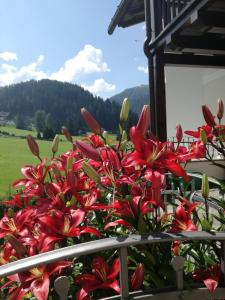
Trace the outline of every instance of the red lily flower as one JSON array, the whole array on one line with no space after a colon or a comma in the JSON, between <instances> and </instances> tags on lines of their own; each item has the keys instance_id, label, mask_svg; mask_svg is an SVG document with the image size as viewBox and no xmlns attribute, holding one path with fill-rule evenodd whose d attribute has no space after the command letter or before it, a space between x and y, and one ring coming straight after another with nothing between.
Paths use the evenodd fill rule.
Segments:
<instances>
[{"instance_id":1,"label":"red lily flower","mask_svg":"<svg viewBox=\"0 0 225 300\"><path fill-rule=\"evenodd\" d=\"M24 209L19 211L11 218L6 215L0 220L0 238L2 238L6 236L6 234L10 233L16 235L24 236L28 234L29 230L27 229L33 224L32 219L34 214L34 210L32 209Z\"/></svg>"},{"instance_id":2,"label":"red lily flower","mask_svg":"<svg viewBox=\"0 0 225 300\"><path fill-rule=\"evenodd\" d=\"M10 262L10 258L11 256L18 257L18 256L15 251L12 247L10 243L6 242L2 245L2 247L0 251L0 265L2 265L6 264Z\"/></svg>"},{"instance_id":3,"label":"red lily flower","mask_svg":"<svg viewBox=\"0 0 225 300\"><path fill-rule=\"evenodd\" d=\"M135 166L137 165L142 166L146 166L162 172L168 170L177 176L183 177L188 182L189 178L185 171L176 161L177 159L175 153L168 149L167 143L163 143L156 141L151 140L143 139L140 134L136 129L132 134L131 138L133 143L134 143L135 151L126 155L125 156L122 161L122 165L125 167Z\"/></svg>"},{"instance_id":4,"label":"red lily flower","mask_svg":"<svg viewBox=\"0 0 225 300\"><path fill-rule=\"evenodd\" d=\"M196 205L195 204L186 211L185 210L183 205L181 204L178 206L177 207L175 213L175 218L172 223L172 226L171 231L177 232L182 231L197 231L197 227L192 221L190 215L193 209L195 209Z\"/></svg>"},{"instance_id":5,"label":"red lily flower","mask_svg":"<svg viewBox=\"0 0 225 300\"><path fill-rule=\"evenodd\" d=\"M39 217L39 221L43 224L44 224L53 231L53 233L60 235L62 238L66 236L71 237L80 236L80 234L89 233L93 234L99 237L100 237L100 235L98 231L94 228L89 227L79 226L84 220L86 214L83 210L79 209L71 209L69 213L64 213L60 211L55 210L51 212L51 215L47 215Z\"/></svg>"},{"instance_id":6,"label":"red lily flower","mask_svg":"<svg viewBox=\"0 0 225 300\"><path fill-rule=\"evenodd\" d=\"M90 135L86 138L85 138L82 140L86 140L90 143L96 148L104 147L104 144L98 135L93 134L91 135Z\"/></svg>"},{"instance_id":7,"label":"red lily flower","mask_svg":"<svg viewBox=\"0 0 225 300\"><path fill-rule=\"evenodd\" d=\"M144 266L141 262L136 268L133 274L132 275L130 283L131 287L131 289L132 291L139 290L141 287L143 283L144 277Z\"/></svg>"},{"instance_id":8,"label":"red lily flower","mask_svg":"<svg viewBox=\"0 0 225 300\"><path fill-rule=\"evenodd\" d=\"M100 153L101 158L104 163L108 163L113 169L119 171L121 169L121 165L117 154L114 150L108 147L104 147L106 148L101 148Z\"/></svg>"},{"instance_id":9,"label":"red lily flower","mask_svg":"<svg viewBox=\"0 0 225 300\"><path fill-rule=\"evenodd\" d=\"M3 200L2 199L1 204L3 204L7 206L16 207L21 208L29 206L29 202L32 198L32 197L24 195L18 194L12 195L12 198L9 200Z\"/></svg>"},{"instance_id":10,"label":"red lily flower","mask_svg":"<svg viewBox=\"0 0 225 300\"><path fill-rule=\"evenodd\" d=\"M48 172L52 167L53 166L49 166L45 167L46 161L47 160L43 160L43 162L35 167L29 165L22 168L21 170L22 174L26 177L24 179L20 179L16 181L13 183L13 187L16 188L21 186L25 186L24 193L25 194L29 196L40 196L43 194L44 190L44 181L46 176Z\"/></svg>"},{"instance_id":11,"label":"red lily flower","mask_svg":"<svg viewBox=\"0 0 225 300\"><path fill-rule=\"evenodd\" d=\"M118 226L122 225L128 228L132 227L132 225L124 220L122 219L118 219L118 220L111 222L108 223L104 228L104 230L106 230L110 227L114 227L120 225Z\"/></svg>"},{"instance_id":12,"label":"red lily flower","mask_svg":"<svg viewBox=\"0 0 225 300\"><path fill-rule=\"evenodd\" d=\"M108 209L113 207L111 206L100 203L96 203L99 197L100 199L101 195L101 194L99 190L97 189L91 189L89 193L86 194L81 196L82 195L77 195L77 199L81 205L83 210L85 211L92 210L103 210Z\"/></svg>"},{"instance_id":13,"label":"red lily flower","mask_svg":"<svg viewBox=\"0 0 225 300\"><path fill-rule=\"evenodd\" d=\"M192 275L194 279L194 280L198 281L203 282L210 292L211 292L215 291L218 285L219 279L220 281L221 272L221 268L219 264L215 264L217 265L209 266L207 270L203 270L201 269L194 271L194 273Z\"/></svg>"},{"instance_id":14,"label":"red lily flower","mask_svg":"<svg viewBox=\"0 0 225 300\"><path fill-rule=\"evenodd\" d=\"M204 125L200 127L199 126L197 131L193 131L189 130L185 131L185 134L189 135L196 138L200 138L201 129L205 131L207 138L210 139L212 138L212 127L208 125Z\"/></svg>"},{"instance_id":15,"label":"red lily flower","mask_svg":"<svg viewBox=\"0 0 225 300\"><path fill-rule=\"evenodd\" d=\"M77 299L79 300L90 299L86 297L89 297L90 293L98 289L109 289L107 288L113 289L116 293L120 293L120 289L119 284L117 279L116 279L119 273L120 268L118 259L115 259L111 268L109 266L103 257L98 256L93 259L91 266L92 270L92 274L84 274L80 275L75 278L75 283L82 286L77 295Z\"/></svg>"},{"instance_id":16,"label":"red lily flower","mask_svg":"<svg viewBox=\"0 0 225 300\"><path fill-rule=\"evenodd\" d=\"M17 275L8 276L9 283L19 282L20 284L17 288L13 289L10 299L16 300L23 299L24 295L31 291L37 300L47 300L49 291L50 281L50 277L54 274L61 272L65 268L69 267L72 262L64 261L53 263L53 264L41 267L37 267L32 269L25 273L15 274Z\"/></svg>"},{"instance_id":17,"label":"red lily flower","mask_svg":"<svg viewBox=\"0 0 225 300\"><path fill-rule=\"evenodd\" d=\"M206 151L204 143L200 140L197 141L193 143L192 143L188 153L179 153L177 156L179 162L186 162L192 160L190 159L195 159L204 158L205 156Z\"/></svg>"}]
</instances>

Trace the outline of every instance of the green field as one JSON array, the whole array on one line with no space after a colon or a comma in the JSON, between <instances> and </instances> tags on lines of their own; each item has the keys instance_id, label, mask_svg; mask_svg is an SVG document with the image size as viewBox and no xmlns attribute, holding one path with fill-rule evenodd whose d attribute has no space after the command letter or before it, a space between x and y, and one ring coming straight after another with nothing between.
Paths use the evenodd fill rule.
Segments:
<instances>
[{"instance_id":1,"label":"green field","mask_svg":"<svg viewBox=\"0 0 225 300\"><path fill-rule=\"evenodd\" d=\"M14 136L10 136L0 135L0 198L6 197L12 193L12 189L11 184L16 180L23 177L21 173L21 168L25 165L34 164L34 165L39 163L39 161L36 157L32 155L27 145L27 142L25 138L28 134L32 134L36 138L36 132L32 131L16 129L12 127L0 126L0 131L4 131L9 133L11 135L16 135ZM40 150L40 154L41 158L51 158L52 155L51 150L52 141L48 141L38 140ZM63 135L60 135L60 141L58 154L65 152L71 149L71 145L66 139ZM110 139L115 143L116 136L114 135L110 135ZM78 139L83 137L78 136L73 139Z\"/></svg>"},{"instance_id":2,"label":"green field","mask_svg":"<svg viewBox=\"0 0 225 300\"><path fill-rule=\"evenodd\" d=\"M0 197L10 194L11 187L11 183L16 180L23 177L20 170L22 166L30 164L36 164L39 162L37 158L32 155L27 145L26 139L23 139L15 137L0 137ZM40 156L43 158L51 158L51 142L45 141L38 141L40 149ZM65 152L71 149L71 144L64 140L59 145L59 153Z\"/></svg>"},{"instance_id":3,"label":"green field","mask_svg":"<svg viewBox=\"0 0 225 300\"><path fill-rule=\"evenodd\" d=\"M35 130L32 131L17 129L15 127L9 126L0 126L0 131L8 132L10 135L21 136L27 136L29 134L35 137L36 137L37 134Z\"/></svg>"}]
</instances>

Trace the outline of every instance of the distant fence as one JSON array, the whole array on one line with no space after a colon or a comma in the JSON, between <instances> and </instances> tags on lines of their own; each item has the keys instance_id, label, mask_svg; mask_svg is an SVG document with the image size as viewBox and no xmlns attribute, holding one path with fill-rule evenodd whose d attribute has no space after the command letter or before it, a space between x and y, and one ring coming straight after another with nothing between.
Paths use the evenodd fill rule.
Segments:
<instances>
[{"instance_id":1,"label":"distant fence","mask_svg":"<svg viewBox=\"0 0 225 300\"><path fill-rule=\"evenodd\" d=\"M206 146L207 148L207 150L210 156L215 159L223 158L219 152L214 148L213 148L211 144L208 143ZM181 143L180 144L180 145L185 147L190 148L193 143L196 142L197 139L190 137L186 137L184 138L183 138ZM177 140L176 137L168 137L168 141L173 143L176 149L177 144ZM219 147L219 142L218 145Z\"/></svg>"}]
</instances>

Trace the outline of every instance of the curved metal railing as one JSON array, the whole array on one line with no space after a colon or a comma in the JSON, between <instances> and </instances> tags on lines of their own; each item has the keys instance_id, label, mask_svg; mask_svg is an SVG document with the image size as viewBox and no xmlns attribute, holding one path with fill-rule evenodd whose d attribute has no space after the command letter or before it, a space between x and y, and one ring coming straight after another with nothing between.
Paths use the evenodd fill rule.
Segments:
<instances>
[{"instance_id":1,"label":"curved metal railing","mask_svg":"<svg viewBox=\"0 0 225 300\"><path fill-rule=\"evenodd\" d=\"M100 252L114 249L119 251L120 267L120 275L121 297L122 299L126 299L129 295L134 299L145 299L146 294L133 294L129 293L128 278L127 255L127 248L131 246L135 246L147 244L167 243L175 241L211 241L220 241L221 245L221 269L223 276L223 283L225 288L225 232L192 232L170 233L163 233L163 232L144 236L138 235L132 235L125 237L120 237L108 238L80 244L59 249L29 257L4 265L0 266L0 277L6 277L10 275L26 271L39 266L48 264L62 260ZM183 288L183 270L182 267L175 270L177 277L177 291L170 291L171 299L179 299L183 294L184 299L187 292L181 291ZM175 199L177 193L180 193L175 188L173 181L173 177L171 174L167 174L167 179L171 180L170 184L171 190L166 190L162 192L164 195L166 203L168 197L172 195ZM190 188L192 193L196 190L195 179L201 179L201 174L191 174L190 172L191 180ZM160 299L161 295L159 292L168 292L167 288L151 292L152 295L150 299ZM57 284L67 285L66 281L62 282L55 280L55 289L60 290L59 285L57 288ZM218 210L222 208L214 203L209 201L209 205ZM217 298L219 299L221 293L225 296L225 289L217 291ZM219 187L219 182L213 179L209 179L209 182ZM191 199L194 201L201 201L201 197L197 194ZM194 296L198 297L200 293L204 293L208 292L204 290L198 290L198 293ZM60 296L60 300L68 299L64 292L64 295ZM192 299L188 293L187 299ZM117 299L115 296L111 299ZM66 294L67 296L68 288Z\"/></svg>"},{"instance_id":2,"label":"curved metal railing","mask_svg":"<svg viewBox=\"0 0 225 300\"><path fill-rule=\"evenodd\" d=\"M157 233L150 235L131 235L126 237L108 238L89 242L58 249L26 258L4 265L0 266L0 278L26 271L39 266L48 264L65 259L69 259L98 252L116 249L119 251L120 267L120 277L121 299L126 299L131 296L132 296L132 299L145 299L146 293L139 298L139 296L132 295L129 292L128 277L127 254L127 248L131 246L143 245L148 244L167 243L175 241L219 241L221 244L221 269L223 276L223 285L224 287L221 291L219 288L217 297L225 294L225 264L224 266L225 258L225 232L202 232L197 232L164 233ZM182 291L183 287L183 269L178 264L178 268L174 267L175 271L177 274L177 290L170 294L174 297L170 299L178 299L183 292L185 297L185 293ZM160 299L158 294L156 292L156 298L153 298L153 294L151 292L151 298L147 299ZM190 294L187 299L193 299ZM63 297L60 299L68 299ZM195 296L200 294L197 293Z\"/></svg>"}]
</instances>

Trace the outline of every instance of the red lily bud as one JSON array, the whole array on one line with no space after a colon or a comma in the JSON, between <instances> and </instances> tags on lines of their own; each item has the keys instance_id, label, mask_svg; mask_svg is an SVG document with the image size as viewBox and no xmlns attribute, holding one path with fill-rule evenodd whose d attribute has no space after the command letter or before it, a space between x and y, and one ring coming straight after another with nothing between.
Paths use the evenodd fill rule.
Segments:
<instances>
[{"instance_id":1,"label":"red lily bud","mask_svg":"<svg viewBox=\"0 0 225 300\"><path fill-rule=\"evenodd\" d=\"M70 186L72 190L73 191L74 191L77 185L77 180L78 182L76 174L71 170L70 169L67 173L67 181Z\"/></svg>"},{"instance_id":2,"label":"red lily bud","mask_svg":"<svg viewBox=\"0 0 225 300\"><path fill-rule=\"evenodd\" d=\"M183 133L182 128L180 124L179 123L176 127L176 134L177 142L180 144L182 140L183 136Z\"/></svg>"},{"instance_id":3,"label":"red lily bud","mask_svg":"<svg viewBox=\"0 0 225 300\"><path fill-rule=\"evenodd\" d=\"M28 135L27 136L27 142L30 150L34 156L39 156L39 147L37 143L33 137L34 136Z\"/></svg>"},{"instance_id":4,"label":"red lily bud","mask_svg":"<svg viewBox=\"0 0 225 300\"><path fill-rule=\"evenodd\" d=\"M76 145L82 153L84 155L88 158L92 159L96 161L97 161L101 160L100 156L97 150L89 144L86 143L82 141L76 141Z\"/></svg>"},{"instance_id":5,"label":"red lily bud","mask_svg":"<svg viewBox=\"0 0 225 300\"><path fill-rule=\"evenodd\" d=\"M7 240L11 245L20 257L24 257L27 252L27 251L26 247L22 244L20 240L15 237L15 236L11 234L7 234L6 237Z\"/></svg>"},{"instance_id":6,"label":"red lily bud","mask_svg":"<svg viewBox=\"0 0 225 300\"><path fill-rule=\"evenodd\" d=\"M150 124L150 110L149 105L144 105L138 121L136 128L138 130L144 135L146 132Z\"/></svg>"},{"instance_id":7,"label":"red lily bud","mask_svg":"<svg viewBox=\"0 0 225 300\"><path fill-rule=\"evenodd\" d=\"M208 107L209 106L203 105L202 108L203 115L205 120L208 125L212 127L216 126L216 123L213 115Z\"/></svg>"},{"instance_id":8,"label":"red lily bud","mask_svg":"<svg viewBox=\"0 0 225 300\"><path fill-rule=\"evenodd\" d=\"M217 117L220 121L223 117L224 113L224 109L223 100L222 99L218 99L218 104L217 113Z\"/></svg>"},{"instance_id":9,"label":"red lily bud","mask_svg":"<svg viewBox=\"0 0 225 300\"><path fill-rule=\"evenodd\" d=\"M144 277L144 266L143 264L139 264L136 269L131 278L131 289L132 291L139 290L141 287L143 283Z\"/></svg>"},{"instance_id":10,"label":"red lily bud","mask_svg":"<svg viewBox=\"0 0 225 300\"><path fill-rule=\"evenodd\" d=\"M102 133L101 132L101 127L97 121L95 119L89 112L86 108L82 108L81 111L82 117L83 117L85 122L90 129L91 129L93 133L98 134Z\"/></svg>"},{"instance_id":11,"label":"red lily bud","mask_svg":"<svg viewBox=\"0 0 225 300\"><path fill-rule=\"evenodd\" d=\"M172 141L169 141L168 144L168 148L169 150L174 152L175 151L174 144Z\"/></svg>"},{"instance_id":12,"label":"red lily bud","mask_svg":"<svg viewBox=\"0 0 225 300\"><path fill-rule=\"evenodd\" d=\"M68 129L64 126L63 126L61 130L63 134L64 134L66 138L69 142L73 143L72 135L71 134Z\"/></svg>"}]
</instances>

